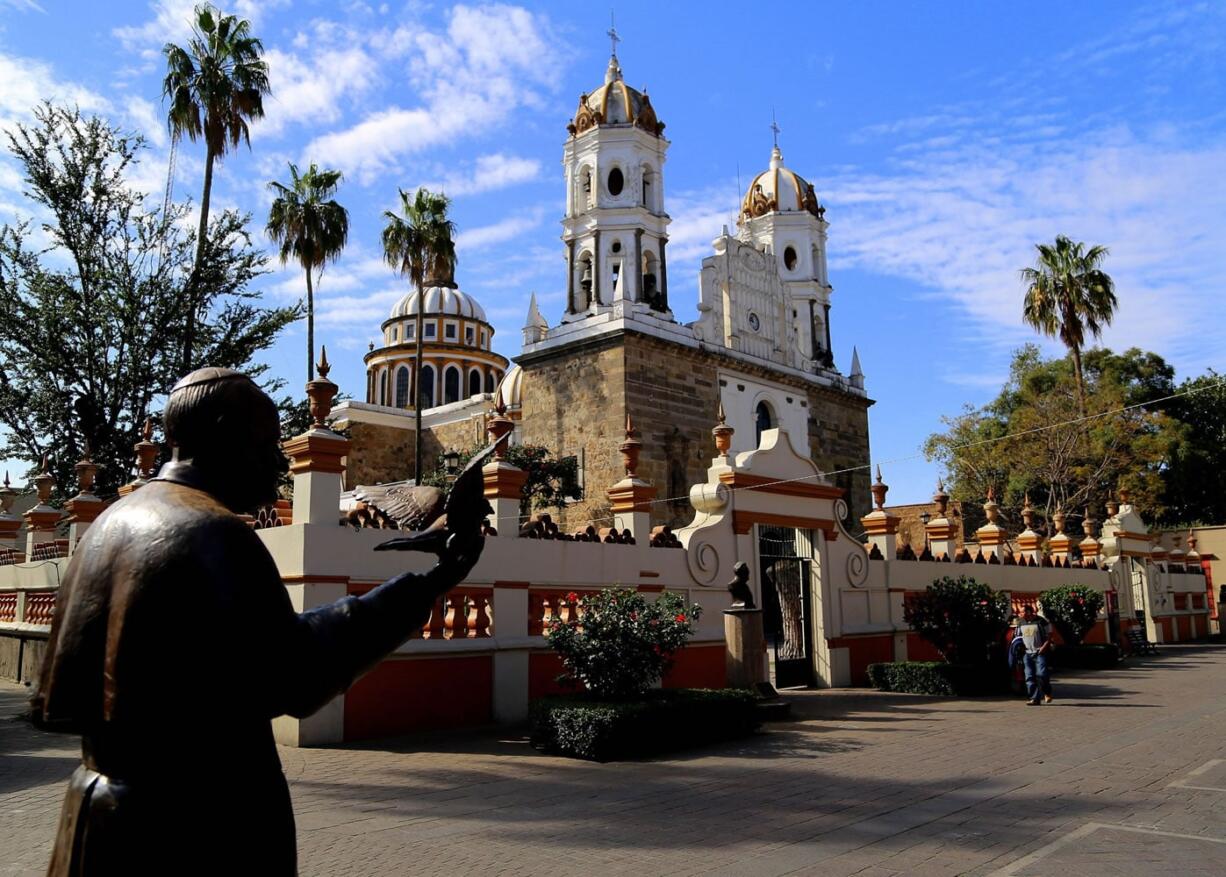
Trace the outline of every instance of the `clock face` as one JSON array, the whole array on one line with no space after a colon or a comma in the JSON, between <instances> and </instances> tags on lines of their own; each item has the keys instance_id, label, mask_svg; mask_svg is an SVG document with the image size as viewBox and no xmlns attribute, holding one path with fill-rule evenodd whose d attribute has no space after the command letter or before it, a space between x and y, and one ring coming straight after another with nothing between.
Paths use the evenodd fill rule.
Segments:
<instances>
[{"instance_id":1,"label":"clock face","mask_svg":"<svg viewBox=\"0 0 1226 877\"><path fill-rule=\"evenodd\" d=\"M760 330L760 320L757 314L750 312L748 318L748 322L751 329L756 332Z\"/></svg>"}]
</instances>

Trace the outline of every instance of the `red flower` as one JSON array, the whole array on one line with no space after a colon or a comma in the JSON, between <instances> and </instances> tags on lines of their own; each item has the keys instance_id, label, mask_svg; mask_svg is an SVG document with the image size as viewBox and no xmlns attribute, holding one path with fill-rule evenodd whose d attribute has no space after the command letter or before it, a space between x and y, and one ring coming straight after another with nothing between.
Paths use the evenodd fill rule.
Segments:
<instances>
[{"instance_id":1,"label":"red flower","mask_svg":"<svg viewBox=\"0 0 1226 877\"><path fill-rule=\"evenodd\" d=\"M675 617L675 621L679 623L686 623L686 616L683 614L677 614Z\"/></svg>"},{"instance_id":2,"label":"red flower","mask_svg":"<svg viewBox=\"0 0 1226 877\"><path fill-rule=\"evenodd\" d=\"M985 599L980 601L979 605L984 606L985 606L989 605L989 601Z\"/></svg>"},{"instance_id":3,"label":"red flower","mask_svg":"<svg viewBox=\"0 0 1226 877\"><path fill-rule=\"evenodd\" d=\"M633 621L637 621L638 616L636 612L631 612L629 615L630 620Z\"/></svg>"},{"instance_id":4,"label":"red flower","mask_svg":"<svg viewBox=\"0 0 1226 877\"><path fill-rule=\"evenodd\" d=\"M566 595L566 600L571 603L575 603L579 601L579 596L576 592L572 591Z\"/></svg>"}]
</instances>

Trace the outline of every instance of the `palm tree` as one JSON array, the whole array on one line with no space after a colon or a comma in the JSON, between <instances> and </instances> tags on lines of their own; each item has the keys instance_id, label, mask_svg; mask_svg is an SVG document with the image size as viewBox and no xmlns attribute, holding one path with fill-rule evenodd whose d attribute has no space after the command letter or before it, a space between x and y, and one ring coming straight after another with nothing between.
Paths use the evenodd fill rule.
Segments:
<instances>
[{"instance_id":1,"label":"palm tree","mask_svg":"<svg viewBox=\"0 0 1226 877\"><path fill-rule=\"evenodd\" d=\"M320 171L313 162L301 177L296 165L289 163L291 182L289 187L273 180L268 185L277 195L270 209L266 230L270 239L280 245L279 256L283 266L292 258L302 266L306 274L307 308L308 381L314 379L314 337L313 270L322 268L327 261L335 261L347 242L349 219L347 210L333 199L342 178L341 172L328 169Z\"/></svg>"},{"instance_id":2,"label":"palm tree","mask_svg":"<svg viewBox=\"0 0 1226 877\"><path fill-rule=\"evenodd\" d=\"M400 189L401 213L383 212L386 223L382 235L385 261L417 287L418 297L415 326L415 373L413 377L414 407L416 420L414 470L415 480L420 483L422 460L422 427L421 388L423 319L426 286L454 286L456 258L454 243L455 224L446 217L450 201L445 195L418 188L413 198Z\"/></svg>"},{"instance_id":3,"label":"palm tree","mask_svg":"<svg viewBox=\"0 0 1226 877\"><path fill-rule=\"evenodd\" d=\"M1058 337L1070 351L1074 369L1080 415L1086 417L1085 391L1081 355L1087 331L1097 339L1105 326L1110 324L1118 304L1112 279L1100 268L1109 250L1098 245L1086 249L1085 244L1059 235L1053 245L1041 244L1035 245L1039 255L1035 265L1021 270L1021 277L1026 286L1023 314L1025 322L1049 337Z\"/></svg>"},{"instance_id":4,"label":"palm tree","mask_svg":"<svg viewBox=\"0 0 1226 877\"><path fill-rule=\"evenodd\" d=\"M195 6L193 31L186 48L170 43L162 48L168 65L163 85L163 97L169 99L168 124L175 143L185 134L192 142L203 137L206 147L205 172L195 261L187 292L189 309L184 352L185 368L191 367L197 307L196 286L205 249L214 163L245 140L250 146L248 120L264 117L262 97L270 92L267 64L261 58L263 47L259 39L251 35L249 21L224 14L208 3Z\"/></svg>"}]
</instances>

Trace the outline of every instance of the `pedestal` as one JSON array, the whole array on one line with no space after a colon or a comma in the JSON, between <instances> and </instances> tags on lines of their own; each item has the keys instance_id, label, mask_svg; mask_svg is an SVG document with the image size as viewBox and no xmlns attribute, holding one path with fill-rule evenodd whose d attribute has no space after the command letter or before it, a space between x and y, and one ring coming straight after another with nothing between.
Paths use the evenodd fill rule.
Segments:
<instances>
[{"instance_id":1,"label":"pedestal","mask_svg":"<svg viewBox=\"0 0 1226 877\"><path fill-rule=\"evenodd\" d=\"M728 688L753 688L759 683L768 681L767 676L766 653L762 609L731 609L725 611L726 674Z\"/></svg>"}]
</instances>

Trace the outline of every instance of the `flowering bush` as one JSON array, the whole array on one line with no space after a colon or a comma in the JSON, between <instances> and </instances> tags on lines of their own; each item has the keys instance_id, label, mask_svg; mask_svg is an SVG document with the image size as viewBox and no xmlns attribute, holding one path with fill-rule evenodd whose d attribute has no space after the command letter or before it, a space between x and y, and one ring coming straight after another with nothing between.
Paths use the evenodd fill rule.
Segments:
<instances>
[{"instance_id":1,"label":"flowering bush","mask_svg":"<svg viewBox=\"0 0 1226 877\"><path fill-rule=\"evenodd\" d=\"M546 631L548 642L561 657L568 679L583 686L599 699L630 697L642 693L663 676L671 666L673 656L693 633L693 624L699 617L702 608L696 604L686 605L680 595L664 591L653 603L631 589L605 589L581 598L574 591L566 596L566 603L572 608L567 621L553 620Z\"/></svg>"},{"instance_id":2,"label":"flowering bush","mask_svg":"<svg viewBox=\"0 0 1226 877\"><path fill-rule=\"evenodd\" d=\"M1042 592L1039 598L1044 616L1059 632L1065 644L1072 646L1079 645L1095 623L1104 605L1104 595L1095 589L1081 585L1067 585Z\"/></svg>"},{"instance_id":3,"label":"flowering bush","mask_svg":"<svg viewBox=\"0 0 1226 877\"><path fill-rule=\"evenodd\" d=\"M980 664L988 660L992 646L999 644L1008 624L1010 608L1007 596L972 578L962 576L956 579L947 576L934 581L923 593L907 598L904 607L904 619L918 635L932 644L949 663Z\"/></svg>"}]
</instances>

